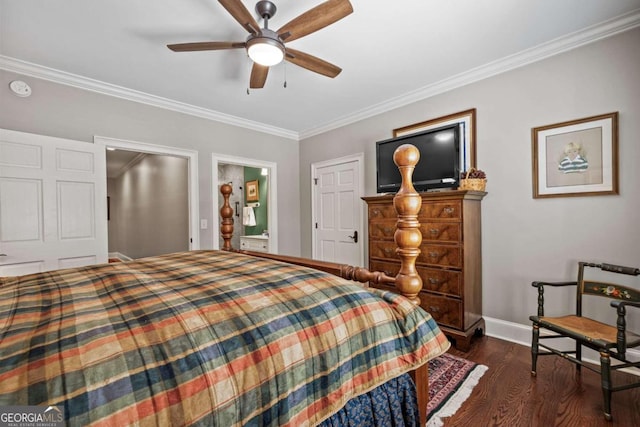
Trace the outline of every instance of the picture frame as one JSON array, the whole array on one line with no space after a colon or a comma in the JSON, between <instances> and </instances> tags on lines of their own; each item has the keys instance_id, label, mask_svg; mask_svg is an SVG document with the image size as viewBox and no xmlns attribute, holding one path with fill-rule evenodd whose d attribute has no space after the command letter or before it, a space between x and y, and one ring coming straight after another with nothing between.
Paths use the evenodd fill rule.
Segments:
<instances>
[{"instance_id":1,"label":"picture frame","mask_svg":"<svg viewBox=\"0 0 640 427\"><path fill-rule=\"evenodd\" d=\"M533 198L574 197L578 196L615 195L619 194L618 184L618 112L614 112L555 124L532 128Z\"/></svg>"},{"instance_id":2,"label":"picture frame","mask_svg":"<svg viewBox=\"0 0 640 427\"><path fill-rule=\"evenodd\" d=\"M476 109L472 108L464 111L459 112L398 128L393 130L393 138L440 127L452 124L458 123L460 127L461 142L460 159L461 170L465 171L476 167Z\"/></svg>"},{"instance_id":3,"label":"picture frame","mask_svg":"<svg viewBox=\"0 0 640 427\"><path fill-rule=\"evenodd\" d=\"M245 201L248 202L254 202L259 201L259 187L258 180L254 180L252 181L247 181L245 184L246 191L245 196Z\"/></svg>"}]
</instances>

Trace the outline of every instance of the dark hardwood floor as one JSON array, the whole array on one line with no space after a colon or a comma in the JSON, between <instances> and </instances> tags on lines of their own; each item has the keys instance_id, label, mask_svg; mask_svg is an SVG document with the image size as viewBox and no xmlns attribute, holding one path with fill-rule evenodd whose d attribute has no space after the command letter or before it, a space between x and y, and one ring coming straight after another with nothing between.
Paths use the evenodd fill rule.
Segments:
<instances>
[{"instance_id":1,"label":"dark hardwood floor","mask_svg":"<svg viewBox=\"0 0 640 427\"><path fill-rule=\"evenodd\" d=\"M451 349L451 353L489 367L468 399L453 417L444 419L444 427L459 426L503 426L507 427L528 426L550 427L555 426L586 426L623 427L640 426L640 388L612 393L612 421L608 422L603 418L600 376L584 367L581 374L576 373L575 365L557 356L548 356L538 358L537 377L530 376L531 360L529 347L485 336L474 340L470 350L466 353ZM614 385L633 382L640 379L630 374L616 373L613 378Z\"/></svg>"}]
</instances>

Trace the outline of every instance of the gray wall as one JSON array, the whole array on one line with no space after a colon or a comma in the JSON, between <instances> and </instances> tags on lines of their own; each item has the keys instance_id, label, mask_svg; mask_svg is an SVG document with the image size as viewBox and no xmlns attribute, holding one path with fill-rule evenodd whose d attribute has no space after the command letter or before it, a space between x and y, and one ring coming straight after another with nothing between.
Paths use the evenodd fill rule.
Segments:
<instances>
[{"instance_id":1,"label":"gray wall","mask_svg":"<svg viewBox=\"0 0 640 427\"><path fill-rule=\"evenodd\" d=\"M303 140L300 148L302 241L303 257L311 254L311 202L309 194L311 163L361 152L365 153L365 192L370 195L375 194L375 141L391 137L392 129L472 108L477 108L477 146L478 166L488 173L487 195L482 204L483 274L483 303L485 316L528 325L528 315L535 313L536 295L530 284L532 280L575 280L576 260L598 260L634 266L640 266L640 228L637 223L640 207L640 77L640 28L577 49L339 129ZM531 128L605 113L619 111L620 195L545 199L532 199ZM549 300L550 307L557 309L568 305L572 297L563 292L559 297Z\"/></svg>"},{"instance_id":2,"label":"gray wall","mask_svg":"<svg viewBox=\"0 0 640 427\"><path fill-rule=\"evenodd\" d=\"M640 28L465 87L296 143L286 139L23 76L0 70L0 127L90 142L97 135L199 150L200 216L215 224L212 206L211 152L276 162L278 166L278 221L282 225L279 235L280 253L311 255L310 163L365 152L366 194L375 194L375 140L390 138L392 129L471 108L477 108L478 166L488 172L488 195L482 203L484 310L486 316L526 324L528 315L535 311L535 296L529 284L534 279L574 279L576 259L599 260L640 266L638 214L640 210L639 172L640 98ZM531 128L613 111L620 111L620 196L533 199L531 177ZM28 81L34 91L30 98L18 98L8 94L7 83L18 77ZM201 247L212 247L212 233L211 229L200 232ZM568 294L549 302L556 307L568 304Z\"/></svg>"},{"instance_id":3,"label":"gray wall","mask_svg":"<svg viewBox=\"0 0 640 427\"><path fill-rule=\"evenodd\" d=\"M147 155L115 179L109 179L107 186L110 197L109 244L109 252L118 252L130 258L138 258L189 250L189 219L188 194L185 190L188 186L188 170L187 159L162 155Z\"/></svg>"},{"instance_id":4,"label":"gray wall","mask_svg":"<svg viewBox=\"0 0 640 427\"><path fill-rule=\"evenodd\" d=\"M281 228L278 238L280 254L300 255L299 169L299 143L288 139L121 99L0 70L0 128L89 142L93 141L94 135L194 150L198 151L200 219L208 219L209 229L200 231L200 244L202 248L213 248L212 226L218 226L218 214L213 212L213 193L218 190L212 188L212 153L263 160L276 163L278 167L278 223L288 225ZM8 88L9 82L19 78L31 84L33 94L27 98L21 98L11 95Z\"/></svg>"}]
</instances>

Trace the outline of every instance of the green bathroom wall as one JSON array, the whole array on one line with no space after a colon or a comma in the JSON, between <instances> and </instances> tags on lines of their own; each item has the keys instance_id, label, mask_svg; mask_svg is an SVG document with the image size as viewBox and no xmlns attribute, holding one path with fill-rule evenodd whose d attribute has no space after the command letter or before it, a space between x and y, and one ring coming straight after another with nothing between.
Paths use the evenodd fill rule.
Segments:
<instances>
[{"instance_id":1,"label":"green bathroom wall","mask_svg":"<svg viewBox=\"0 0 640 427\"><path fill-rule=\"evenodd\" d=\"M244 167L245 193L245 199L246 197L246 182L256 180L258 181L259 200L260 206L253 209L256 220L256 226L244 226L244 235L261 235L263 231L268 229L268 176L262 175L261 172L261 168ZM247 202L245 200L245 207Z\"/></svg>"}]
</instances>

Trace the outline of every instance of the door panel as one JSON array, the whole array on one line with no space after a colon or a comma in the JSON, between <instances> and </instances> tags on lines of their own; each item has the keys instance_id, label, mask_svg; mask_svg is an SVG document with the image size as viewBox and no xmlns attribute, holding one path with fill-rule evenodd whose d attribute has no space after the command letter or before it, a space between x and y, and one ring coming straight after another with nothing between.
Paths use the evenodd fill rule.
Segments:
<instances>
[{"instance_id":1,"label":"door panel","mask_svg":"<svg viewBox=\"0 0 640 427\"><path fill-rule=\"evenodd\" d=\"M0 276L20 275L35 272L107 262L106 173L105 148L93 144L0 129L0 253L7 255L0 257Z\"/></svg>"},{"instance_id":2,"label":"door panel","mask_svg":"<svg viewBox=\"0 0 640 427\"><path fill-rule=\"evenodd\" d=\"M69 182L58 182L58 207L59 235L61 240L82 239L95 238L95 206L94 185L91 183Z\"/></svg>"},{"instance_id":3,"label":"door panel","mask_svg":"<svg viewBox=\"0 0 640 427\"><path fill-rule=\"evenodd\" d=\"M360 199L359 166L359 161L351 160L317 168L317 184L314 189L315 195L316 217L314 257L321 260L354 265L360 265L362 261L362 243L349 236L355 236L354 232L361 233L361 215L362 203Z\"/></svg>"},{"instance_id":4,"label":"door panel","mask_svg":"<svg viewBox=\"0 0 640 427\"><path fill-rule=\"evenodd\" d=\"M3 241L8 242L42 241L42 209L41 205L42 195L42 186L40 180L0 178L0 235Z\"/></svg>"}]
</instances>

